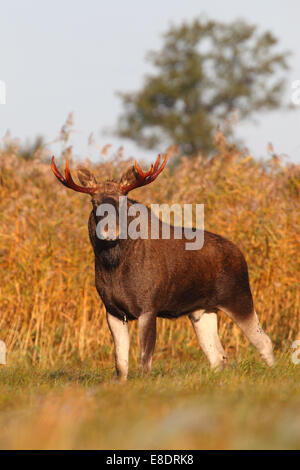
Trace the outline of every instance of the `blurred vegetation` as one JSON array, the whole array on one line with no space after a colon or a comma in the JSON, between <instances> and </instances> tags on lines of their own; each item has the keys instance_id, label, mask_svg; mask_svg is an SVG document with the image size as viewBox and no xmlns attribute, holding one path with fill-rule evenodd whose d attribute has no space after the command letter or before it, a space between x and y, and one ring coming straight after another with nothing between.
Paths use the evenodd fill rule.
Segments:
<instances>
[{"instance_id":1,"label":"blurred vegetation","mask_svg":"<svg viewBox=\"0 0 300 470\"><path fill-rule=\"evenodd\" d=\"M290 354L277 354L277 366L272 370L257 361L249 352L241 357L240 363L233 361L227 369L219 374L209 370L201 352L196 348L190 351L189 357L161 361L154 364L152 377L143 377L136 371L131 371L127 384L116 384L113 379L112 363L93 368L87 363L80 367L61 366L55 368L47 365L43 368L16 364L0 369L0 449L204 449L300 449L300 397L299 393L300 367L291 363Z\"/></svg>"},{"instance_id":2,"label":"blurred vegetation","mask_svg":"<svg viewBox=\"0 0 300 470\"><path fill-rule=\"evenodd\" d=\"M157 73L147 75L142 89L131 93L119 93L123 103L124 111L119 120L116 132L119 136L132 139L146 148L156 148L158 144L180 144L184 155L196 155L200 150L205 155L210 154L213 149L213 138L214 130L221 122L226 135L233 133L232 120L250 118L257 113L275 109L282 106L282 94L285 82L282 72L288 69L287 59L289 52L278 50L278 40L270 31L260 32L257 27L242 20L226 23L203 19L197 19L193 22L171 27L164 35L164 43L160 51L150 53L148 58Z\"/></svg>"}]
</instances>

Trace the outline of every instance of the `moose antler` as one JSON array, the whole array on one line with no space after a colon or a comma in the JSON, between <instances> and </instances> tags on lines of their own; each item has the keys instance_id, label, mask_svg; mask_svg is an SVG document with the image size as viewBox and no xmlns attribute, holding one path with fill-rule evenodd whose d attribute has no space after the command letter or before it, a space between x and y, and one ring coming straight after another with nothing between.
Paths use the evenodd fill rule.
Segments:
<instances>
[{"instance_id":1,"label":"moose antler","mask_svg":"<svg viewBox=\"0 0 300 470\"><path fill-rule=\"evenodd\" d=\"M165 153L163 162L160 167L161 154L157 158L155 164L151 164L150 170L146 172L143 172L137 162L135 160L135 170L137 174L136 180L132 183L128 184L124 184L120 183L120 189L122 193L126 195L130 191L136 188L141 187L150 183L153 182L162 171L166 165L168 156ZM82 187L75 183L72 177L69 169L68 160L66 160L65 172L65 176L64 178L57 168L53 156L51 163L51 168L54 174L61 183L65 186L78 192L86 193L92 195L96 193L98 189L97 186L93 187Z\"/></svg>"},{"instance_id":2,"label":"moose antler","mask_svg":"<svg viewBox=\"0 0 300 470\"><path fill-rule=\"evenodd\" d=\"M59 181L65 186L78 192L87 193L91 195L92 195L97 191L97 187L83 187L78 185L74 182L70 172L68 164L68 160L66 160L65 173L65 178L63 177L57 168L54 159L54 155L52 158L51 164L51 168L53 172Z\"/></svg>"},{"instance_id":3,"label":"moose antler","mask_svg":"<svg viewBox=\"0 0 300 470\"><path fill-rule=\"evenodd\" d=\"M149 172L143 172L137 162L135 160L135 169L138 175L136 181L128 185L121 185L120 187L123 194L126 194L134 189L141 187L150 183L154 181L164 168L167 162L168 157L166 153L164 156L164 160L160 167L159 166L161 158L161 155L159 154L156 161L154 165L152 163Z\"/></svg>"}]
</instances>

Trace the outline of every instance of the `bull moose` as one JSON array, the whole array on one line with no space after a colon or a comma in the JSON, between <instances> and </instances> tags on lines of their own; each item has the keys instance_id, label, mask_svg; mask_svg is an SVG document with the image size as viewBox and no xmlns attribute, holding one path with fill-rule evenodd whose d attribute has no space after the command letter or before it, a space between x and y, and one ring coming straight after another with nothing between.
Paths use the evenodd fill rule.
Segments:
<instances>
[{"instance_id":1,"label":"bull moose","mask_svg":"<svg viewBox=\"0 0 300 470\"><path fill-rule=\"evenodd\" d=\"M201 249L195 251L185 250L185 238L175 238L174 233L174 226L170 225L170 238L121 238L118 228L113 238L108 232L97 235L97 225L100 219L99 210L103 204L113 204L117 219L119 214L119 198L125 195L128 208L137 202L126 197L131 190L152 183L166 166L167 155L160 165L160 154L148 172L143 172L136 161L121 177L119 181L113 180L98 182L94 174L85 168L78 169L78 177L82 186L75 184L66 161L65 178L59 172L52 157L51 168L58 180L66 187L91 196L92 208L88 223L89 235L95 257L95 280L96 288L106 309L108 325L114 341L116 370L120 380L126 380L128 373L129 336L128 321L138 320L140 344L140 369L150 373L156 338L156 317L175 319L186 314L191 321L199 343L213 368L221 368L227 363L227 357L219 338L217 327L217 313L219 309L225 312L241 329L252 344L257 348L265 362L271 367L274 363L272 342L262 329L255 311L249 283L248 270L244 256L236 245L221 236L204 230L204 242ZM148 216L143 223L150 224ZM152 211L148 207L145 213Z\"/></svg>"}]
</instances>

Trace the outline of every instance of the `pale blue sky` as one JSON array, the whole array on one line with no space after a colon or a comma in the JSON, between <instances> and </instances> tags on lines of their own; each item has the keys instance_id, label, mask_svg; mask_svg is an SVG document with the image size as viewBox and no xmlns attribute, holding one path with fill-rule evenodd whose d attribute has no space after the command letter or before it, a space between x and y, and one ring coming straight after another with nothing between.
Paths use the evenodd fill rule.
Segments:
<instances>
[{"instance_id":1,"label":"pale blue sky","mask_svg":"<svg viewBox=\"0 0 300 470\"><path fill-rule=\"evenodd\" d=\"M280 40L281 47L293 51L290 61L291 67L288 78L290 84L295 80L300 80L300 0L225 0L212 0L208 2L192 0L113 1L77 0L7 0L0 3L0 80L6 81L7 93L7 105L0 105L0 138L9 128L13 136L32 139L38 134L44 135L49 142L56 137L68 113L74 110L76 132L71 139L76 153L83 157L88 155L87 137L93 131L99 144L112 143L115 149L123 143L126 153L141 158L156 154L136 147L132 142L104 136L99 131L113 126L122 109L120 101L114 92L118 91L136 90L142 83L143 76L151 69L145 61L146 51L157 49L162 45L161 35L170 25L194 18L203 13L212 18L226 21L243 18L273 32ZM288 154L293 161L300 161L300 106L296 111L289 113L278 112L259 117L259 124L246 123L238 126L237 135L244 137L245 142L255 156L265 155L268 142L272 142L277 152ZM286 101L290 102L291 90L287 90Z\"/></svg>"}]
</instances>

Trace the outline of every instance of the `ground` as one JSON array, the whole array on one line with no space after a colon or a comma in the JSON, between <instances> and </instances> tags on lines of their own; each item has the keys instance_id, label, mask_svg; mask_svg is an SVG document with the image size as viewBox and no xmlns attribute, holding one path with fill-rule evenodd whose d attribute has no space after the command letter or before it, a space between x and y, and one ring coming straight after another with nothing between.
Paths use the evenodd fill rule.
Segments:
<instances>
[{"instance_id":1,"label":"ground","mask_svg":"<svg viewBox=\"0 0 300 470\"><path fill-rule=\"evenodd\" d=\"M300 366L292 364L290 352L277 354L277 366L269 370L260 360L256 353L250 349L239 357L239 362L233 359L225 371L218 373L210 370L201 351L189 357L155 362L152 377L142 377L134 367L126 384L116 383L111 362L95 368L84 363L79 366L43 368L20 362L16 365L9 364L0 368L0 448L7 449L300 449Z\"/></svg>"}]
</instances>

